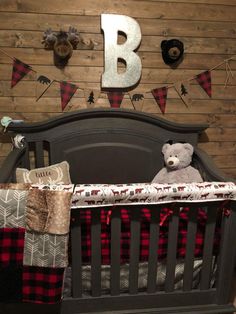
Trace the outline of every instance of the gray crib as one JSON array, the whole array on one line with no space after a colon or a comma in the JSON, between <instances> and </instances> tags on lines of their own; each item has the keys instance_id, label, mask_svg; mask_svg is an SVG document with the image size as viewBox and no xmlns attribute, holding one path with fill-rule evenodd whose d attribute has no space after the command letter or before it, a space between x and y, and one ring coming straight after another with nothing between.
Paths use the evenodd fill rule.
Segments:
<instances>
[{"instance_id":1,"label":"gray crib","mask_svg":"<svg viewBox=\"0 0 236 314\"><path fill-rule=\"evenodd\" d=\"M170 219L167 232L168 242L166 257L159 261L157 246L160 230L160 211L167 204L156 204L148 205L150 214L148 259L145 264L147 282L145 287L139 288L140 258L141 213L143 206L133 204L130 213L130 256L127 266L127 290L121 289L120 273L125 271L120 262L120 239L122 231L121 210L122 206L115 206L110 217L110 265L106 265L109 269L109 286L105 292L102 288L104 267L101 255L101 230L100 207L96 207L91 210L91 261L88 266L83 263L83 249L82 245L83 229L80 218L80 209L72 209L71 236L71 294L65 296L60 304L52 305L20 304L0 304L0 313L60 313L64 314L87 313L115 313L119 314L148 313L232 313L236 309L230 302L230 295L234 266L236 227L236 203L234 199L230 199L225 203L221 201L205 202L200 204L189 201L183 204L179 202L170 204L173 214ZM167 141L191 143L194 147L193 166L199 170L204 180L208 182L233 181L233 179L226 178L214 165L210 157L197 147L199 136L209 126L205 125L177 124L145 113L120 109L93 109L67 113L43 122L29 124L23 123L17 124L11 123L6 132L12 137L21 133L25 142L22 148L14 148L7 157L0 171L0 182L15 182L15 167L22 167L30 169L56 163L65 160L69 161L71 178L73 184L91 184L104 183L113 184L150 182L156 173L163 167L162 146ZM189 207L186 241L186 254L182 261L184 269L181 287L176 288L176 266L180 262L177 258L177 248L180 211L185 206ZM197 211L200 206L208 213L204 234L204 243L201 257L201 266L197 285L193 285L195 258L194 252L197 227ZM83 281L84 271L89 265L90 290L85 294ZM219 248L217 252L213 249L216 226L220 226L221 231ZM161 287L157 285L158 265L165 268L165 277ZM225 204L231 215L224 214Z\"/></svg>"}]
</instances>

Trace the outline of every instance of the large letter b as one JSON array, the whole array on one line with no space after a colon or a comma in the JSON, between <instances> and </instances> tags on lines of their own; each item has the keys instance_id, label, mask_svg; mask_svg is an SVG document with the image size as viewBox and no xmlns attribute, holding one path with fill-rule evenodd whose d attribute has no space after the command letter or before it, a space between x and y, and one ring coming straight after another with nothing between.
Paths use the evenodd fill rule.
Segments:
<instances>
[{"instance_id":1,"label":"large letter b","mask_svg":"<svg viewBox=\"0 0 236 314\"><path fill-rule=\"evenodd\" d=\"M141 61L137 54L134 51L139 45L141 41L141 31L139 25L133 18L126 16L122 15L108 14L101 14L101 26L104 32L104 57L105 61L104 68L104 72L102 76L102 87L117 88L123 88L132 86L137 83L141 76L141 67L142 69ZM119 59L123 60L126 64L126 71L123 73L118 73L117 65ZM117 44L118 40L118 31L125 33L127 38L124 44Z\"/></svg>"}]
</instances>

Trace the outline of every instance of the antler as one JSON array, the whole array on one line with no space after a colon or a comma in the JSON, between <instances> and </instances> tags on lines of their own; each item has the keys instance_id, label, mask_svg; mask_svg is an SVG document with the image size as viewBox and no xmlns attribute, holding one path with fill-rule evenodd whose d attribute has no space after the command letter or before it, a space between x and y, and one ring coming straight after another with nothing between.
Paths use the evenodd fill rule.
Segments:
<instances>
[{"instance_id":1,"label":"antler","mask_svg":"<svg viewBox=\"0 0 236 314\"><path fill-rule=\"evenodd\" d=\"M56 35L57 34L53 32L51 28L50 28L46 30L43 35L43 39L42 42L45 46L45 48L52 48L57 39Z\"/></svg>"},{"instance_id":2,"label":"antler","mask_svg":"<svg viewBox=\"0 0 236 314\"><path fill-rule=\"evenodd\" d=\"M81 39L80 35L76 28L70 26L68 32L68 40L69 40L73 47L73 49L76 49L77 45L81 40Z\"/></svg>"}]
</instances>

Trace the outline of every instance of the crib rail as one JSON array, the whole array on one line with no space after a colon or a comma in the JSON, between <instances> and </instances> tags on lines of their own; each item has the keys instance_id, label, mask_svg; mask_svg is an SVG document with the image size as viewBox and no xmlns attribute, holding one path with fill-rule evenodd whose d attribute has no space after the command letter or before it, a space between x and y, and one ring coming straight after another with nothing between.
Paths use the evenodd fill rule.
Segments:
<instances>
[{"instance_id":1,"label":"crib rail","mask_svg":"<svg viewBox=\"0 0 236 314\"><path fill-rule=\"evenodd\" d=\"M161 260L158 254L158 240L160 235L161 215L161 209L167 205L149 205L150 213L149 240L146 281L145 289L139 289L139 273L142 206L130 206L130 230L129 265L128 288L124 293L120 285L121 281L120 274L122 265L120 256L121 250L120 240L122 231L121 206L117 206L107 211L111 211L110 220L110 280L109 291L104 292L102 288L101 225L100 208L91 208L91 288L90 295L83 290L83 267L81 243L81 225L79 209L73 209L72 214L71 245L72 265L72 296L64 299L62 303L62 314L91 312L122 311L118 313L177 313L231 313L234 308L229 302L230 284L234 262L233 245L236 234L236 201L231 201L227 205L227 211L222 206L222 202L211 202L201 203L201 207L207 212L207 219L204 234L204 242L201 259L202 263L198 286L194 287L193 283L196 239L198 224L197 219L199 204L190 202L182 204L181 203L169 204L172 214L169 220L167 254L165 259L166 267L166 274L163 286L158 285L156 279L158 275L158 264ZM184 262L183 284L180 288L176 288L176 268L178 257L179 216L183 207L189 207ZM217 226L221 228L221 235L220 246L217 255L214 246L215 233Z\"/></svg>"}]
</instances>

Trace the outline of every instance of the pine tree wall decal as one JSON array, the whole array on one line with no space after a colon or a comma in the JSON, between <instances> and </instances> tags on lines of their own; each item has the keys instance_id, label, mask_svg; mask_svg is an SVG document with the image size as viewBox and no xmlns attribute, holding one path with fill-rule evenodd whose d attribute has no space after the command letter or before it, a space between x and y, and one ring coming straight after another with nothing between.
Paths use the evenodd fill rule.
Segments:
<instances>
[{"instance_id":1,"label":"pine tree wall decal","mask_svg":"<svg viewBox=\"0 0 236 314\"><path fill-rule=\"evenodd\" d=\"M181 84L181 95L185 95L184 96L189 93L187 91L187 90L183 84Z\"/></svg>"},{"instance_id":2,"label":"pine tree wall decal","mask_svg":"<svg viewBox=\"0 0 236 314\"><path fill-rule=\"evenodd\" d=\"M88 99L87 102L91 104L92 103L94 103L94 95L93 90L90 94Z\"/></svg>"}]
</instances>

